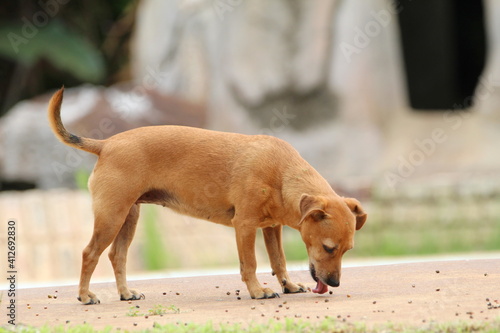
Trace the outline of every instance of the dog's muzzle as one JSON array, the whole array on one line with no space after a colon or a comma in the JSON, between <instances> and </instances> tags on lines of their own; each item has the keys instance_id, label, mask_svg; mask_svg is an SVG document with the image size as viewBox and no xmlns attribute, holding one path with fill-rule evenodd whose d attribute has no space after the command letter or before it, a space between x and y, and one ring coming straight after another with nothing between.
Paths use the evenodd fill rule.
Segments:
<instances>
[{"instance_id":1,"label":"dog's muzzle","mask_svg":"<svg viewBox=\"0 0 500 333\"><path fill-rule=\"evenodd\" d=\"M310 267L310 273L313 279L317 282L317 286L312 290L314 293L323 294L327 292L328 290L328 285L334 287L338 287L340 284L339 280L335 278L331 277L330 277L325 281L324 281L317 276L316 271L316 270L313 264L311 262Z\"/></svg>"}]
</instances>

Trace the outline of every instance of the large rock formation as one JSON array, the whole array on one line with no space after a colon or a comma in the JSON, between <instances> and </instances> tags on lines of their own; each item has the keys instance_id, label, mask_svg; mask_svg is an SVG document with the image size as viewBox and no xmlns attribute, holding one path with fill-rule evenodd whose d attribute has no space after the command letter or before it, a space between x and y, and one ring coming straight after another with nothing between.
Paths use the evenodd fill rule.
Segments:
<instances>
[{"instance_id":1,"label":"large rock formation","mask_svg":"<svg viewBox=\"0 0 500 333\"><path fill-rule=\"evenodd\" d=\"M150 67L166 75L160 88L209 105L208 124L210 128L227 131L270 134L289 140L329 181L346 187L377 186L396 188L414 179L440 174L497 171L500 165L500 156L494 146L498 117L491 123L489 113L494 113L499 95L497 90L500 66L495 59L500 41L495 29L500 10L493 0L487 1L488 24L487 31L491 32L490 61L478 88L481 93L476 104L477 112L470 111L455 113L446 110L433 113L414 112L407 106L396 12L404 10L405 2L396 8L390 0L315 1L263 0L165 1L143 0L139 8L135 40L132 52L135 78L142 79Z\"/></svg>"}]
</instances>

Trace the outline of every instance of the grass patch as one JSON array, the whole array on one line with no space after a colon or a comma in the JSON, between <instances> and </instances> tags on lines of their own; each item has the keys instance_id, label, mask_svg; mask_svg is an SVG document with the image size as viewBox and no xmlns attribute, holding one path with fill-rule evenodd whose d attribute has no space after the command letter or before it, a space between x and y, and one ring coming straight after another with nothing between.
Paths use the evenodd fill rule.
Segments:
<instances>
[{"instance_id":1,"label":"grass patch","mask_svg":"<svg viewBox=\"0 0 500 333\"><path fill-rule=\"evenodd\" d=\"M180 309L174 305L171 305L167 307L159 304L155 306L151 309L149 309L147 314L141 313L138 306L131 306L126 314L126 316L131 317L139 317L148 315L149 316L162 316L168 312L170 312L176 314L180 313Z\"/></svg>"},{"instance_id":2,"label":"grass patch","mask_svg":"<svg viewBox=\"0 0 500 333\"><path fill-rule=\"evenodd\" d=\"M82 169L79 169L75 171L74 176L74 181L76 186L79 190L88 191L88 182L90 177L90 173L86 170Z\"/></svg>"},{"instance_id":3,"label":"grass patch","mask_svg":"<svg viewBox=\"0 0 500 333\"><path fill-rule=\"evenodd\" d=\"M251 324L247 327L237 324L227 324L215 325L210 322L203 324L183 323L162 325L155 322L150 329L133 331L147 333L172 332L201 333L214 332L235 333L244 331L253 333L268 332L310 332L349 333L382 332L425 333L443 332L448 333L470 333L481 332L490 333L499 332L500 323L500 319L489 322L469 323L464 322L442 323L430 323L426 325L415 326L394 324L377 325L369 329L364 323L342 323L333 318L329 318L317 323L300 320L288 319L281 321L271 320L265 324ZM111 326L99 331L93 329L91 325L86 324L75 326L63 326L51 327L45 326L37 328L19 325L15 327L0 328L0 332L44 333L61 332L75 333L100 332L106 333L115 330Z\"/></svg>"},{"instance_id":4,"label":"grass patch","mask_svg":"<svg viewBox=\"0 0 500 333\"><path fill-rule=\"evenodd\" d=\"M346 254L350 257L409 256L486 251L500 251L500 217L495 220L476 220L454 219L446 222L434 220L405 221L405 216L401 219L382 218L376 215L372 218L368 217L368 221L361 231L356 232L354 249ZM308 257L306 249L299 232L285 226L283 230L283 245L287 261L307 261Z\"/></svg>"},{"instance_id":5,"label":"grass patch","mask_svg":"<svg viewBox=\"0 0 500 333\"><path fill-rule=\"evenodd\" d=\"M144 258L145 268L148 270L160 270L166 268L168 264L171 267L176 265L171 256L170 257L164 247L162 235L157 226L157 211L153 209L153 207L149 205L144 205L141 208L141 212L144 216L143 222L144 224L144 230L146 242L144 242Z\"/></svg>"}]
</instances>

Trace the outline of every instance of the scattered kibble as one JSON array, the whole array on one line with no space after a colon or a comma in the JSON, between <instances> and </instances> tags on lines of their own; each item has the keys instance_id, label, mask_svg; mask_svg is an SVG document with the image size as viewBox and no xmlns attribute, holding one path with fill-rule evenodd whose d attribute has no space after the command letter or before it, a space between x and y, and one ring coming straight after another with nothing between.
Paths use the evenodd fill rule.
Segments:
<instances>
[{"instance_id":1,"label":"scattered kibble","mask_svg":"<svg viewBox=\"0 0 500 333\"><path fill-rule=\"evenodd\" d=\"M438 270L436 270L436 273L439 274L441 272Z\"/></svg>"},{"instance_id":2,"label":"scattered kibble","mask_svg":"<svg viewBox=\"0 0 500 333\"><path fill-rule=\"evenodd\" d=\"M438 288L437 287L436 292L439 292L440 290L440 288Z\"/></svg>"}]
</instances>

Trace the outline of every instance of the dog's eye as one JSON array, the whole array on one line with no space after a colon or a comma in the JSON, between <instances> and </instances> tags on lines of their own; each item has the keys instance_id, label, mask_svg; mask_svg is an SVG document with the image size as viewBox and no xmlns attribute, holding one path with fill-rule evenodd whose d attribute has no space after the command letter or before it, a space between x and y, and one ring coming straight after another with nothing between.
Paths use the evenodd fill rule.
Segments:
<instances>
[{"instance_id":1,"label":"dog's eye","mask_svg":"<svg viewBox=\"0 0 500 333\"><path fill-rule=\"evenodd\" d=\"M325 245L323 245L324 250L328 253L331 254L335 251L336 247L329 247Z\"/></svg>"}]
</instances>

